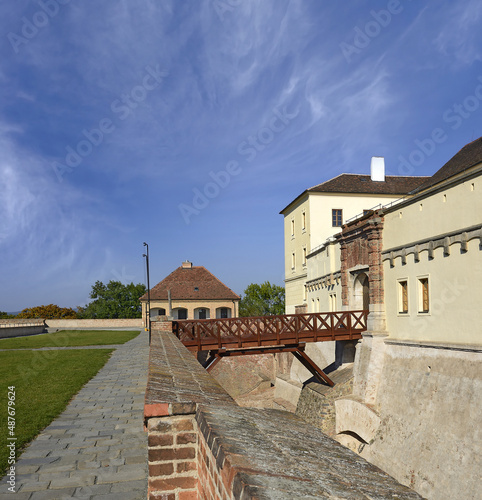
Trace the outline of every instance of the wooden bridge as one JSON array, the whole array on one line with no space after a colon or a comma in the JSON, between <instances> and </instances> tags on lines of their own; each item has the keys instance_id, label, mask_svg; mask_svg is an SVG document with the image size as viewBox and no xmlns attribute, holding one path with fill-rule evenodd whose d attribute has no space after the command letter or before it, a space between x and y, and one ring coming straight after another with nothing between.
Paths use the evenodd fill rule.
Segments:
<instances>
[{"instance_id":1,"label":"wooden bridge","mask_svg":"<svg viewBox=\"0 0 482 500\"><path fill-rule=\"evenodd\" d=\"M335 385L322 370L314 363L304 351L306 343L328 341L362 339L362 334L367 328L368 310L361 311L349 311L286 315L199 320L185 320L173 321L173 331L185 346L193 352L210 351L212 356L206 367L209 372L224 356L232 356L291 352L315 377L331 386Z\"/></svg>"}]
</instances>

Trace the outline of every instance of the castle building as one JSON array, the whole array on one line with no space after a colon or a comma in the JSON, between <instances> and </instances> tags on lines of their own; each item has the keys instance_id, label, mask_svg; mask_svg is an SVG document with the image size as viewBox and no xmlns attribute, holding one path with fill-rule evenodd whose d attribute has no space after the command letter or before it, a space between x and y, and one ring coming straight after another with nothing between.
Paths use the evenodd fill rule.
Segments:
<instances>
[{"instance_id":1,"label":"castle building","mask_svg":"<svg viewBox=\"0 0 482 500\"><path fill-rule=\"evenodd\" d=\"M331 275L339 260L334 248L331 254L330 237L339 232L346 221L377 206L387 205L398 200L427 180L427 177L385 176L384 158L374 157L371 164L371 175L343 174L306 190L293 200L280 212L284 217L286 313L327 311L336 309L340 300L335 291L327 303L323 302L320 296L309 292L317 291L321 282L313 280ZM314 267L310 270L308 263L311 256Z\"/></svg>"},{"instance_id":2,"label":"castle building","mask_svg":"<svg viewBox=\"0 0 482 500\"><path fill-rule=\"evenodd\" d=\"M353 369L353 390L351 395L336 400L336 438L368 460L429 499L477 498L482 448L479 425L482 408L482 328L480 318L482 293L482 137L464 147L432 176L421 181L399 201L366 212L343 224L338 232L308 254L304 283L308 313L332 306L338 310L369 309L367 330L356 346ZM319 345L318 365L325 366L332 361L326 347ZM294 361L290 378L303 382L303 374ZM311 227L317 222L312 216Z\"/></svg>"}]
</instances>

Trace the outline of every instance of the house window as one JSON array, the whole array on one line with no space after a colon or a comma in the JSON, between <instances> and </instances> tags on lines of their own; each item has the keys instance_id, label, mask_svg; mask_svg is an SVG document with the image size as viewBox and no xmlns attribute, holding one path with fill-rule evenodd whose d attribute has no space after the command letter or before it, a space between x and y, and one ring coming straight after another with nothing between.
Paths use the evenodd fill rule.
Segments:
<instances>
[{"instance_id":1,"label":"house window","mask_svg":"<svg viewBox=\"0 0 482 500\"><path fill-rule=\"evenodd\" d=\"M295 222L293 218L291 221L291 236L294 236L295 232Z\"/></svg>"},{"instance_id":2,"label":"house window","mask_svg":"<svg viewBox=\"0 0 482 500\"><path fill-rule=\"evenodd\" d=\"M419 278L419 313L429 313L429 282L428 277Z\"/></svg>"},{"instance_id":3,"label":"house window","mask_svg":"<svg viewBox=\"0 0 482 500\"><path fill-rule=\"evenodd\" d=\"M207 313L206 309L199 309L199 319L206 319L207 315Z\"/></svg>"},{"instance_id":4,"label":"house window","mask_svg":"<svg viewBox=\"0 0 482 500\"><path fill-rule=\"evenodd\" d=\"M187 309L183 308L179 308L177 311L177 319L182 320L188 319L187 318Z\"/></svg>"},{"instance_id":5,"label":"house window","mask_svg":"<svg viewBox=\"0 0 482 500\"><path fill-rule=\"evenodd\" d=\"M305 230L306 228L306 212L302 212L302 230Z\"/></svg>"},{"instance_id":6,"label":"house window","mask_svg":"<svg viewBox=\"0 0 482 500\"><path fill-rule=\"evenodd\" d=\"M295 269L295 263L296 265L295 258L295 252L292 253L292 258L291 265L292 269Z\"/></svg>"},{"instance_id":7,"label":"house window","mask_svg":"<svg viewBox=\"0 0 482 500\"><path fill-rule=\"evenodd\" d=\"M332 226L335 227L341 227L342 225L342 209L332 209Z\"/></svg>"},{"instance_id":8,"label":"house window","mask_svg":"<svg viewBox=\"0 0 482 500\"><path fill-rule=\"evenodd\" d=\"M330 303L330 311L333 312L337 310L336 297L336 293L333 293L329 295Z\"/></svg>"},{"instance_id":9,"label":"house window","mask_svg":"<svg viewBox=\"0 0 482 500\"><path fill-rule=\"evenodd\" d=\"M307 250L305 246L303 249L303 263L302 261L303 266L306 266L307 264Z\"/></svg>"},{"instance_id":10,"label":"house window","mask_svg":"<svg viewBox=\"0 0 482 500\"><path fill-rule=\"evenodd\" d=\"M221 308L220 313L220 317L222 318L226 318L230 317L228 315L228 308Z\"/></svg>"},{"instance_id":11,"label":"house window","mask_svg":"<svg viewBox=\"0 0 482 500\"><path fill-rule=\"evenodd\" d=\"M399 313L402 314L408 314L408 281L406 280L401 280L398 282L399 290Z\"/></svg>"}]
</instances>

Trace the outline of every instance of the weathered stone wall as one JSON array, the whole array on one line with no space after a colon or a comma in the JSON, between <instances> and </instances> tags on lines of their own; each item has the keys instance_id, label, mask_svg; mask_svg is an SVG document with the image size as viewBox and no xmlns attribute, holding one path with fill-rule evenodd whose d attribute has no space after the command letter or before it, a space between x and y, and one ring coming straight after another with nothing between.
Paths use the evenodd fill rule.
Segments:
<instances>
[{"instance_id":1,"label":"weathered stone wall","mask_svg":"<svg viewBox=\"0 0 482 500\"><path fill-rule=\"evenodd\" d=\"M221 385L228 393L231 397L235 398L246 395L256 389L262 384L267 381L274 383L276 377L275 370L275 360L273 354L265 354L263 355L225 357L212 369L210 373Z\"/></svg>"},{"instance_id":2,"label":"weathered stone wall","mask_svg":"<svg viewBox=\"0 0 482 500\"><path fill-rule=\"evenodd\" d=\"M336 417L335 406L335 401L340 398L352 394L353 380L352 365L339 368L339 369L329 375L336 385L332 387L315 382L311 382L305 385L301 392L296 410L296 414L302 418L307 422L319 428L326 434L333 437L336 433L335 426Z\"/></svg>"},{"instance_id":3,"label":"weathered stone wall","mask_svg":"<svg viewBox=\"0 0 482 500\"><path fill-rule=\"evenodd\" d=\"M232 500L236 499L251 500L291 500L295 498L323 498L335 500L362 498L397 498L401 500L418 499L419 495L398 483L384 473L294 415L283 411L240 408L172 333L158 331L154 325L150 352L149 373L144 412L149 444L149 500Z\"/></svg>"},{"instance_id":4,"label":"weathered stone wall","mask_svg":"<svg viewBox=\"0 0 482 500\"><path fill-rule=\"evenodd\" d=\"M413 488L425 497L436 500L469 499L480 498L480 477L482 450L480 419L482 412L482 348L473 346L427 345L385 339L385 354L375 406L370 407L354 401L347 408L337 407L337 427L365 437L365 442L346 435L342 436L345 444L360 452L361 456L383 469L404 484ZM349 422L355 405L361 409L355 422ZM373 416L373 411L378 415L376 419L364 417Z\"/></svg>"}]
</instances>

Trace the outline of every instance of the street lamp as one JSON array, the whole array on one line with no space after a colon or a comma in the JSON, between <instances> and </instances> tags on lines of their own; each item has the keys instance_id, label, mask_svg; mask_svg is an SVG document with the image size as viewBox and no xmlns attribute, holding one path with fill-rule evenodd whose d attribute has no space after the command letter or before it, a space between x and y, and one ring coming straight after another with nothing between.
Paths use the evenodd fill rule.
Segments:
<instances>
[{"instance_id":1,"label":"street lamp","mask_svg":"<svg viewBox=\"0 0 482 500\"><path fill-rule=\"evenodd\" d=\"M149 249L148 245L145 241L143 244L146 248L146 254L142 254L144 255L142 256L146 258L147 278L147 286L148 300L147 315L148 321L149 341L149 346L151 342L151 327L150 306L150 287L149 266Z\"/></svg>"}]
</instances>

